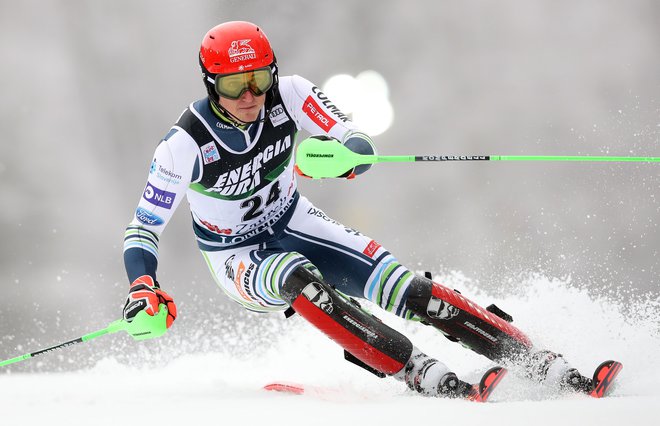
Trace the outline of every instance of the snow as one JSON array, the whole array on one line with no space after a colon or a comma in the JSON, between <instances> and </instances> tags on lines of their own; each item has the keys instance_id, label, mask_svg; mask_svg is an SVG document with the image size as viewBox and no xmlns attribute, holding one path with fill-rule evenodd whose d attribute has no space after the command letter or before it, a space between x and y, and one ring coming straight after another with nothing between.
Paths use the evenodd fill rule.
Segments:
<instances>
[{"instance_id":1,"label":"snow","mask_svg":"<svg viewBox=\"0 0 660 426\"><path fill-rule=\"evenodd\" d=\"M424 398L407 391L402 384L392 379L380 379L342 360L341 350L297 316L289 320L279 338L263 346L260 339L251 339L250 328L238 327L235 336L229 330L216 337L228 341L227 349L183 353L164 363L149 354L129 363L99 353L99 360L94 367L72 372L16 373L0 375L0 425L105 425L154 423L196 425L262 424L290 426L303 425L369 424L382 425L407 424L474 424L479 423L515 425L597 424L602 425L653 423L655 404L660 403L660 367L659 302L657 298L615 294L599 295L597 291L578 288L569 281L532 276L500 295L479 290L478 285L456 274L436 278L452 286L482 305L494 303L514 316L515 323L539 344L563 353L567 360L587 374L602 360L612 358L622 361L624 368L610 398L599 400L577 395L560 395L553 390L531 382L515 370L509 373L486 405L463 401ZM490 365L490 361L446 340L431 328L403 321L390 315L380 314L386 322L408 335L418 347L445 362L462 377L473 381ZM262 387L273 380L313 385L327 391L300 395L264 391ZM128 345L145 345L124 335L102 337L121 340ZM261 326L285 320L271 315ZM230 341L249 346L237 353ZM163 339L176 339L176 326Z\"/></svg>"}]
</instances>

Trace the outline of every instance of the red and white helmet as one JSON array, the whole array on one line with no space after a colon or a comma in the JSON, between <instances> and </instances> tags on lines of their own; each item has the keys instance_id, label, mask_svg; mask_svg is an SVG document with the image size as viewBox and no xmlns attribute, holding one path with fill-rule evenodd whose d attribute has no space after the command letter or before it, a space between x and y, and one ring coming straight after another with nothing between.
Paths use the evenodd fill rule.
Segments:
<instances>
[{"instance_id":1,"label":"red and white helmet","mask_svg":"<svg viewBox=\"0 0 660 426\"><path fill-rule=\"evenodd\" d=\"M199 60L205 85L211 98L218 103L218 95L215 90L215 79L218 74L227 74L238 73L271 66L274 81L273 88L277 85L277 72L276 59L268 39L263 31L255 24L243 21L232 21L218 25L207 32L202 41L199 54Z\"/></svg>"}]
</instances>

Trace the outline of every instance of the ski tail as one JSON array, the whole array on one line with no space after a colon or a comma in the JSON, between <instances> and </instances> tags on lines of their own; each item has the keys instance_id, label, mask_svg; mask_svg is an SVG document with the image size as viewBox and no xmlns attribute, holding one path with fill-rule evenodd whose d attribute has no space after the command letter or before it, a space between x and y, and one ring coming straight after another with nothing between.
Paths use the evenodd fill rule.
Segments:
<instances>
[{"instance_id":1,"label":"ski tail","mask_svg":"<svg viewBox=\"0 0 660 426\"><path fill-rule=\"evenodd\" d=\"M269 383L263 387L264 390L296 394L300 395L305 393L305 388L303 385L290 383L284 383L276 382L274 383Z\"/></svg>"},{"instance_id":2,"label":"ski tail","mask_svg":"<svg viewBox=\"0 0 660 426\"><path fill-rule=\"evenodd\" d=\"M600 364L596 369L593 376L593 388L589 395L596 398L601 398L606 396L611 389L615 379L623 368L622 363L613 360L609 360Z\"/></svg>"},{"instance_id":3,"label":"ski tail","mask_svg":"<svg viewBox=\"0 0 660 426\"><path fill-rule=\"evenodd\" d=\"M496 388L507 373L506 369L502 367L493 367L486 372L482 377L479 383L473 385L467 398L468 400L476 402L486 402L491 395L494 389Z\"/></svg>"}]
</instances>

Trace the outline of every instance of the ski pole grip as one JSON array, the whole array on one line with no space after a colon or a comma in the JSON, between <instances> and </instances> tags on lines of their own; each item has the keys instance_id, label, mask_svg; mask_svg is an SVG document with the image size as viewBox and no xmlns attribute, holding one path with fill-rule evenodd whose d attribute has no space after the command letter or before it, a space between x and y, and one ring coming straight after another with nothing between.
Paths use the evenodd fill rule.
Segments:
<instances>
[{"instance_id":1,"label":"ski pole grip","mask_svg":"<svg viewBox=\"0 0 660 426\"><path fill-rule=\"evenodd\" d=\"M167 321L168 311L165 304L160 304L158 313L152 316L144 311L140 311L130 323L124 320L121 321L123 329L136 340L145 340L158 337L166 333L167 329Z\"/></svg>"}]
</instances>

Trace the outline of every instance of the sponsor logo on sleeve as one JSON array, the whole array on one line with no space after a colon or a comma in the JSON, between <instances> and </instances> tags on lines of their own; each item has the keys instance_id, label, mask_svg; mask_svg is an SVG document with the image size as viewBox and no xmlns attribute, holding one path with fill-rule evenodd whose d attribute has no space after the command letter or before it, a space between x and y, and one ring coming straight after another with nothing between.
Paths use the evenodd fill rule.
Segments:
<instances>
[{"instance_id":1,"label":"sponsor logo on sleeve","mask_svg":"<svg viewBox=\"0 0 660 426\"><path fill-rule=\"evenodd\" d=\"M214 142L212 141L201 147L204 165L206 165L220 160L220 156L217 148Z\"/></svg>"},{"instance_id":2,"label":"sponsor logo on sleeve","mask_svg":"<svg viewBox=\"0 0 660 426\"><path fill-rule=\"evenodd\" d=\"M156 158L152 162L150 169L150 175L154 175L160 180L168 184L176 185L180 183L182 179L181 175L177 174L170 170L157 163Z\"/></svg>"},{"instance_id":3,"label":"sponsor logo on sleeve","mask_svg":"<svg viewBox=\"0 0 660 426\"><path fill-rule=\"evenodd\" d=\"M334 120L325 113L314 100L312 96L308 96L303 105L303 110L311 120L315 123L326 132L329 132L332 127L336 124L336 121Z\"/></svg>"},{"instance_id":4,"label":"sponsor logo on sleeve","mask_svg":"<svg viewBox=\"0 0 660 426\"><path fill-rule=\"evenodd\" d=\"M327 96L317 86L312 87L312 91L317 97L321 102L322 105L332 114L336 117L343 122L349 121L348 117L338 108L331 102Z\"/></svg>"},{"instance_id":5,"label":"sponsor logo on sleeve","mask_svg":"<svg viewBox=\"0 0 660 426\"><path fill-rule=\"evenodd\" d=\"M138 207L135 214L136 218L142 223L147 225L154 226L163 225L164 221L161 217L141 207Z\"/></svg>"},{"instance_id":6,"label":"sponsor logo on sleeve","mask_svg":"<svg viewBox=\"0 0 660 426\"><path fill-rule=\"evenodd\" d=\"M157 178L169 184L176 185L180 183L182 179L182 176L173 172L170 170L163 167L159 165L156 174Z\"/></svg>"},{"instance_id":7,"label":"sponsor logo on sleeve","mask_svg":"<svg viewBox=\"0 0 660 426\"><path fill-rule=\"evenodd\" d=\"M364 250L363 253L367 255L372 258L380 247L382 246L374 240L371 240L370 242Z\"/></svg>"},{"instance_id":8,"label":"sponsor logo on sleeve","mask_svg":"<svg viewBox=\"0 0 660 426\"><path fill-rule=\"evenodd\" d=\"M153 205L167 209L171 209L173 203L177 194L170 192L161 189L148 182L146 186L143 194L143 198Z\"/></svg>"},{"instance_id":9,"label":"sponsor logo on sleeve","mask_svg":"<svg viewBox=\"0 0 660 426\"><path fill-rule=\"evenodd\" d=\"M269 115L271 122L274 127L278 126L290 120L289 119L282 105L278 104L277 106L273 107Z\"/></svg>"}]
</instances>

